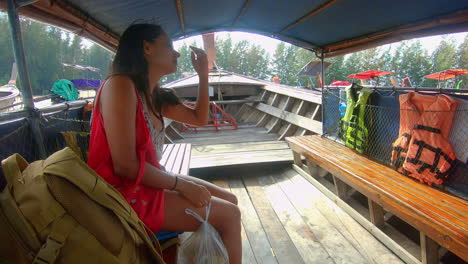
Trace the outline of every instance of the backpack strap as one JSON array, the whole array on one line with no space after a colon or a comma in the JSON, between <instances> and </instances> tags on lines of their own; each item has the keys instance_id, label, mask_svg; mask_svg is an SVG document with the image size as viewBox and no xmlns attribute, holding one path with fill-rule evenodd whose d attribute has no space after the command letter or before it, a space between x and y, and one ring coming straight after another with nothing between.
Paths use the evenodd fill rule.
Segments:
<instances>
[{"instance_id":1,"label":"backpack strap","mask_svg":"<svg viewBox=\"0 0 468 264\"><path fill-rule=\"evenodd\" d=\"M157 263L164 263L160 257L161 253L160 246L153 232L148 229L138 217L138 216L125 199L119 192L98 175L81 160L76 155L69 147L55 153L46 160L44 168L45 175L52 175L66 179L83 191L93 200L114 213L122 223L125 228L128 225L136 231L140 239L151 249L154 256L158 256ZM156 243L152 244L148 235L154 237ZM90 174L95 177L79 177L86 174ZM54 164L61 162L61 166L54 166Z\"/></svg>"},{"instance_id":2,"label":"backpack strap","mask_svg":"<svg viewBox=\"0 0 468 264\"><path fill-rule=\"evenodd\" d=\"M34 259L33 264L53 264L56 260L70 233L75 228L77 224L75 220L69 215L65 215L65 216L56 222L52 227L51 233L48 236L46 241L41 248Z\"/></svg>"},{"instance_id":3,"label":"backpack strap","mask_svg":"<svg viewBox=\"0 0 468 264\"><path fill-rule=\"evenodd\" d=\"M5 178L7 182L7 185L11 186L15 185L18 181L21 182L22 180L22 172L29 164L22 156L16 153L16 154L12 155L6 159L2 161L2 170L3 168Z\"/></svg>"}]
</instances>

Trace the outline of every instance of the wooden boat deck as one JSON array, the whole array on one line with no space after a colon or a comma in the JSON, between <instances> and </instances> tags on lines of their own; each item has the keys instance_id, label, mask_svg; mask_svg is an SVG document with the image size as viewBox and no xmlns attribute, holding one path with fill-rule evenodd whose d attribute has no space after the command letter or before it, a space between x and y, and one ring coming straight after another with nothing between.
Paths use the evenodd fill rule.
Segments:
<instances>
[{"instance_id":1,"label":"wooden boat deck","mask_svg":"<svg viewBox=\"0 0 468 264\"><path fill-rule=\"evenodd\" d=\"M293 157L292 152L285 141L277 141L278 135L274 133L267 133L266 128L256 127L247 125L243 125L237 130L231 130L214 132L182 133L185 138L181 140L175 140L175 143L192 143L192 156L190 164L190 169L195 169L212 167L233 166L244 164L283 162L293 162Z\"/></svg>"},{"instance_id":2,"label":"wooden boat deck","mask_svg":"<svg viewBox=\"0 0 468 264\"><path fill-rule=\"evenodd\" d=\"M242 214L243 263L285 263L289 264L300 263L341 263L345 264L382 263L390 264L403 262L346 213L311 184L293 170L290 164L267 166L250 166L238 167L227 170L223 169L209 169L198 171L196 176L207 179L237 195Z\"/></svg>"},{"instance_id":3,"label":"wooden boat deck","mask_svg":"<svg viewBox=\"0 0 468 264\"><path fill-rule=\"evenodd\" d=\"M273 133L268 133L267 129L263 127L257 127L251 124L240 124L237 130L230 130L216 131L192 133L180 133L185 139L174 140L174 143L190 143L194 146L207 145L223 144L232 143L251 142L255 142L272 141L277 140L279 134Z\"/></svg>"}]
</instances>

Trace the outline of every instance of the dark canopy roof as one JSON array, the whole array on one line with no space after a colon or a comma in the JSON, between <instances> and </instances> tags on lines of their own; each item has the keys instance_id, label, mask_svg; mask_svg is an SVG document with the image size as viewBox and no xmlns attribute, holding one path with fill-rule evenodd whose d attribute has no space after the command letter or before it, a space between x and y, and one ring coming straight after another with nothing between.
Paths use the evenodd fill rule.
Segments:
<instances>
[{"instance_id":1,"label":"dark canopy roof","mask_svg":"<svg viewBox=\"0 0 468 264\"><path fill-rule=\"evenodd\" d=\"M226 30L234 30L257 33L276 38L309 49L322 50L327 57L334 56L405 39L447 33L468 31L468 0L393 0L389 1L379 0L207 0L57 0L40 0L19 9L20 14L73 31L98 43L112 50L117 46L119 36L128 25L138 20L151 21L161 24L173 39L179 39L203 33ZM6 0L0 0L4 9Z\"/></svg>"}]
</instances>

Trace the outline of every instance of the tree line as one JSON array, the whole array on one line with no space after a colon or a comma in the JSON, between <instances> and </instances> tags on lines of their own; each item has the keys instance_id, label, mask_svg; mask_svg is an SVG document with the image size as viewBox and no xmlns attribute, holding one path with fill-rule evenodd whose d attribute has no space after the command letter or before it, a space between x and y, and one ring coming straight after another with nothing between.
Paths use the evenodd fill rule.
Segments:
<instances>
[{"instance_id":1,"label":"tree line","mask_svg":"<svg viewBox=\"0 0 468 264\"><path fill-rule=\"evenodd\" d=\"M113 54L107 50L97 45L83 45L83 39L78 36L55 27L25 19L21 19L21 24L27 63L29 71L33 94L38 95L47 94L55 81L59 79L102 79L106 77L109 71L109 67ZM326 71L325 82L329 83L334 80L346 80L349 74L370 70L381 70L395 72L394 77L398 82L406 77L410 78L413 84L428 87L435 86L437 82L422 78L427 74L448 69L459 68L468 69L468 35L459 45L450 37L444 37L431 54L425 50L420 41L404 41L400 43L370 49L348 55L325 59L332 64ZM261 79L270 80L276 75L280 78L281 83L296 86L317 86L317 79L305 76L297 76L301 69L312 60L318 60L314 52L281 42L272 55L259 45L252 44L245 40L236 42L229 36L225 38L216 38L216 63L218 68ZM10 77L11 67L14 60L8 20L4 12L0 17L0 76L0 84L6 83ZM191 63L189 45L184 44L177 50L181 55L178 61L178 68L177 72L163 79L163 84L194 73ZM101 69L98 73L66 67L62 63L85 65ZM464 85L468 82L465 76ZM190 45L197 46L195 42Z\"/></svg>"},{"instance_id":2,"label":"tree line","mask_svg":"<svg viewBox=\"0 0 468 264\"><path fill-rule=\"evenodd\" d=\"M371 70L378 70L395 72L392 76L399 81L408 76L412 83L419 86L432 87L436 85L437 81L422 78L426 75L443 70L459 68L468 69L468 34L459 46L450 36L445 36L431 54L424 48L420 41L404 41L396 44L373 48L347 55L325 59L332 64L326 71L325 82L329 83L334 80L347 80L347 76L351 74ZM263 48L254 44L250 44L245 40L234 43L229 36L224 39L216 38L216 54L218 67L225 70L259 78L269 80L275 75L280 78L281 83L296 86L318 86L317 78L312 76L312 84L309 76L299 76L298 74L305 65L313 60L319 60L314 53L308 50L281 42L271 57ZM190 52L189 45L185 44L179 49L181 56L179 60L179 70L173 75L168 77L166 81L176 80L184 76L184 73L193 73L190 63ZM391 85L389 80L384 80L381 84ZM466 87L468 80L465 75L464 83ZM196 45L195 41L192 45Z\"/></svg>"},{"instance_id":3,"label":"tree line","mask_svg":"<svg viewBox=\"0 0 468 264\"><path fill-rule=\"evenodd\" d=\"M34 95L38 95L49 94L54 82L59 79L101 79L108 74L109 64L113 54L107 50L97 45L88 46L83 44L83 39L75 34L64 31L58 28L26 19L20 20L23 39L23 43L32 91ZM7 83L10 77L14 56L8 18L3 12L0 17L0 85ZM74 64L91 66L100 69L100 72L95 72L67 67L62 64Z\"/></svg>"}]
</instances>

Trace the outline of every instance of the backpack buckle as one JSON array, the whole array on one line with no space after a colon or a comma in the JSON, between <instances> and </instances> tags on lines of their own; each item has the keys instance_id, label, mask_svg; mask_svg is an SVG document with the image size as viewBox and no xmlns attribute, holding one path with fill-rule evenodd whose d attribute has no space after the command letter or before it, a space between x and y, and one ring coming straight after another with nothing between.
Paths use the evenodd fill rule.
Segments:
<instances>
[{"instance_id":1,"label":"backpack buckle","mask_svg":"<svg viewBox=\"0 0 468 264\"><path fill-rule=\"evenodd\" d=\"M54 263L59 253L61 248L63 247L64 243L54 239L50 236L49 236L46 241L41 248L35 258L33 262L35 264L50 264Z\"/></svg>"}]
</instances>

